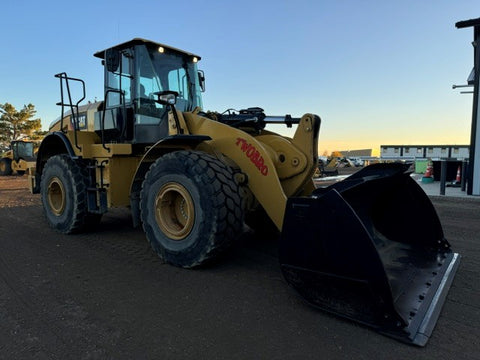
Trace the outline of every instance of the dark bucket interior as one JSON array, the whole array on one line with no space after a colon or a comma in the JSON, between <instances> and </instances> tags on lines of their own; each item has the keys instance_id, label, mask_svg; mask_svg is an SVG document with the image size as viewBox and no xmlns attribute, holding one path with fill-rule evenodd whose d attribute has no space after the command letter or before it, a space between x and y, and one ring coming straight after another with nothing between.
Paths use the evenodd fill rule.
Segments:
<instances>
[{"instance_id":1,"label":"dark bucket interior","mask_svg":"<svg viewBox=\"0 0 480 360\"><path fill-rule=\"evenodd\" d=\"M450 246L444 238L441 225L433 205L420 187L412 180L404 164L379 164L367 167L341 182L327 188L315 190L310 197L291 198L288 202L280 244L280 261L286 280L310 303L323 309L368 325L388 335L416 345L424 345L430 335L459 262L459 256L451 251Z\"/></svg>"}]
</instances>

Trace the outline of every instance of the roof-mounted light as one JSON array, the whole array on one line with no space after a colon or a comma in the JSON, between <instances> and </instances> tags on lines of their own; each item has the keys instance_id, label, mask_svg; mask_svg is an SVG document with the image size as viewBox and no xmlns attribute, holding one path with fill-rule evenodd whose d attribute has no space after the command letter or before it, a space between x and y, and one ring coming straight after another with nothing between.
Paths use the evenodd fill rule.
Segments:
<instances>
[{"instance_id":1,"label":"roof-mounted light","mask_svg":"<svg viewBox=\"0 0 480 360\"><path fill-rule=\"evenodd\" d=\"M196 63L198 62L198 58L194 56L193 58L193 62Z\"/></svg>"},{"instance_id":2,"label":"roof-mounted light","mask_svg":"<svg viewBox=\"0 0 480 360\"><path fill-rule=\"evenodd\" d=\"M164 47L160 46L158 49L159 54L160 53L164 53L165 51Z\"/></svg>"}]
</instances>

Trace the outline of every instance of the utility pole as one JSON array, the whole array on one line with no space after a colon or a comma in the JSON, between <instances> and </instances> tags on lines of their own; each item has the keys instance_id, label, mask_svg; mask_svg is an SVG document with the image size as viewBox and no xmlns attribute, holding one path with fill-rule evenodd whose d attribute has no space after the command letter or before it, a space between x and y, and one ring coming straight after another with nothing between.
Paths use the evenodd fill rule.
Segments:
<instances>
[{"instance_id":1,"label":"utility pole","mask_svg":"<svg viewBox=\"0 0 480 360\"><path fill-rule=\"evenodd\" d=\"M472 111L472 118L471 135L469 161L469 167L467 177L468 181L467 188L467 195L480 195L480 113L479 91L480 59L480 18L477 18L458 22L455 24L456 28L462 28L473 27L474 37L472 44L474 48L474 68L471 75L469 77L469 83L473 80L474 91Z\"/></svg>"}]
</instances>

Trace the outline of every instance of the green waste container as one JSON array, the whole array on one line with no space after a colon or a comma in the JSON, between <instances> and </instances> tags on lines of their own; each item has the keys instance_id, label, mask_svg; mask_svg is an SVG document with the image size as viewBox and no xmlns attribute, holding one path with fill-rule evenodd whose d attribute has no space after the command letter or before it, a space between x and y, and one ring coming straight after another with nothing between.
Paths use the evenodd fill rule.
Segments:
<instances>
[{"instance_id":1,"label":"green waste container","mask_svg":"<svg viewBox=\"0 0 480 360\"><path fill-rule=\"evenodd\" d=\"M420 160L415 160L415 173L419 174L423 174L426 172L427 164L428 166L428 161L427 159L424 159Z\"/></svg>"}]
</instances>

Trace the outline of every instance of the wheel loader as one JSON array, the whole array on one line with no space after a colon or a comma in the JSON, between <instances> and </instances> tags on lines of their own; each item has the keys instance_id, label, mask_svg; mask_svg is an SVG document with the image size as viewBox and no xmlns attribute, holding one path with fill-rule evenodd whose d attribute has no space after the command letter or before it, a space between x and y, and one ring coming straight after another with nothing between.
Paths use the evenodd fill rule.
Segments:
<instances>
[{"instance_id":1,"label":"wheel loader","mask_svg":"<svg viewBox=\"0 0 480 360\"><path fill-rule=\"evenodd\" d=\"M14 174L20 175L20 176L24 175L28 168L35 167L34 142L23 140L16 140L11 142L10 150L6 151L0 158L0 176L6 176Z\"/></svg>"},{"instance_id":2,"label":"wheel loader","mask_svg":"<svg viewBox=\"0 0 480 360\"><path fill-rule=\"evenodd\" d=\"M317 164L317 145L321 118L309 112L301 117L267 115L258 107L220 113L203 111L201 94L204 89L205 74L196 68L201 56L148 40L138 38L95 53L104 67L105 98L86 107L78 105L85 97L85 83L81 80L59 72L61 115L41 144L35 168L30 171L31 191L40 194L47 222L58 232L68 234L80 231L100 221L102 214L115 207L130 207L134 226L141 225L152 248L163 261L179 267L195 268L220 255L238 237L250 215L265 213L277 229L280 267L287 282L309 303L316 307L374 328L382 333L408 343L424 346L431 334L459 263L460 256L452 251L432 204L402 164L377 164L363 168L343 181L324 188L316 188L312 180ZM271 124L283 124L296 129L292 139L266 129ZM76 85L83 95L76 103L71 96Z\"/></svg>"}]
</instances>

